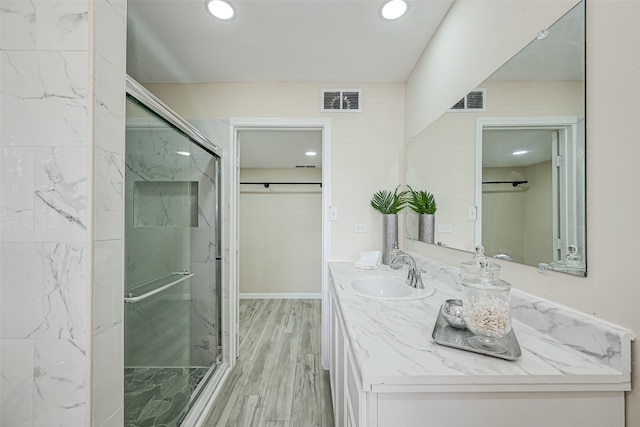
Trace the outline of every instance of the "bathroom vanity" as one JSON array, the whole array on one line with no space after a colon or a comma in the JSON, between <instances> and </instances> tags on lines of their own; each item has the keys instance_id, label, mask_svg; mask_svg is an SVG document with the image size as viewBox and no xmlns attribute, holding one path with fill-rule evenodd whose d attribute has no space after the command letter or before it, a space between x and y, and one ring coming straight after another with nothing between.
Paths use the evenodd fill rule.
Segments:
<instances>
[{"instance_id":1,"label":"bathroom vanity","mask_svg":"<svg viewBox=\"0 0 640 427\"><path fill-rule=\"evenodd\" d=\"M432 334L441 304L447 299L460 297L461 293L456 284L456 274L430 262L422 264L429 274L422 275L425 286L436 289L430 297L412 300L378 300L351 293L348 284L361 278L392 277L404 279L407 270L392 270L383 265L376 270L363 271L346 262L330 263L330 362L331 386L336 426L399 427L449 427L464 426L519 427L624 426L624 392L630 390L631 342L635 336L633 332L514 289L512 293L512 312L513 328L521 348L521 355L515 362L435 344Z\"/></svg>"}]
</instances>

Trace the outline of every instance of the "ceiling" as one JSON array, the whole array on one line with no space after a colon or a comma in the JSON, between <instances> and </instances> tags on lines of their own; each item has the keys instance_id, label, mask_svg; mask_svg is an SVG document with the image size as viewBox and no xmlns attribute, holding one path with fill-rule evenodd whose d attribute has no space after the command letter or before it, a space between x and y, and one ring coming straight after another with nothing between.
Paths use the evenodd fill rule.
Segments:
<instances>
[{"instance_id":1,"label":"ceiling","mask_svg":"<svg viewBox=\"0 0 640 427\"><path fill-rule=\"evenodd\" d=\"M237 0L233 3L237 13L236 18L226 22L215 19L206 12L203 0L128 0L127 73L141 83L297 82L354 83L377 82L405 82L420 56L446 14L454 0L410 0L408 13L396 21L387 21L378 16L383 0ZM546 39L534 42L490 78L508 80L527 79L576 80L584 77L584 68L576 70L565 67L564 63L581 63L572 57L584 54L584 48L571 41L584 33L584 10L563 17L567 24L552 26ZM258 130L246 132L241 143L241 167L293 167L312 163L321 168L321 137L320 132ZM305 156L302 147L313 146L318 155L312 159ZM553 75L544 72L552 69L562 71ZM536 71L537 79L528 71Z\"/></svg>"},{"instance_id":2,"label":"ceiling","mask_svg":"<svg viewBox=\"0 0 640 427\"><path fill-rule=\"evenodd\" d=\"M299 166L312 166L319 169L322 167L322 130L304 129L278 129L276 130L240 130L238 137L240 149L240 158L241 168L293 168ZM318 154L311 157L304 154L308 151L313 151Z\"/></svg>"},{"instance_id":3,"label":"ceiling","mask_svg":"<svg viewBox=\"0 0 640 427\"><path fill-rule=\"evenodd\" d=\"M581 2L561 18L548 29L544 38L536 38L489 77L488 80L497 81L585 81L585 4Z\"/></svg>"},{"instance_id":4,"label":"ceiling","mask_svg":"<svg viewBox=\"0 0 640 427\"><path fill-rule=\"evenodd\" d=\"M238 15L233 20L226 22L215 19L205 11L204 0L128 0L127 71L135 80L146 83L290 82L404 82L454 0L411 0L408 14L396 21L386 21L378 15L384 0L238 0L233 3ZM241 167L291 168L301 165L313 165L320 168L322 164L321 133L301 130L254 130L242 132L240 146ZM319 154L312 158L303 154L310 147Z\"/></svg>"},{"instance_id":5,"label":"ceiling","mask_svg":"<svg viewBox=\"0 0 640 427\"><path fill-rule=\"evenodd\" d=\"M494 130L484 130L482 141L482 167L525 167L551 160L552 156L552 135L555 130L549 129L498 129ZM526 154L516 155L512 153L526 151Z\"/></svg>"},{"instance_id":6,"label":"ceiling","mask_svg":"<svg viewBox=\"0 0 640 427\"><path fill-rule=\"evenodd\" d=\"M407 15L393 21L383 20L378 13L384 0L237 0L233 2L238 16L229 21L221 21L210 16L205 9L204 0L128 0L127 71L136 80L145 83L280 82L404 82L454 0L412 0Z\"/></svg>"}]
</instances>

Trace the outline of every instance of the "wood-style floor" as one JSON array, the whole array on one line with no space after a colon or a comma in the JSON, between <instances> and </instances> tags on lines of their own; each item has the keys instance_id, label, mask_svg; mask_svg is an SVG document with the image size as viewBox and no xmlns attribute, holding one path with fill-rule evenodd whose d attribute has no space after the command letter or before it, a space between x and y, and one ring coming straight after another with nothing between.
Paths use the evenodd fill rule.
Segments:
<instances>
[{"instance_id":1,"label":"wood-style floor","mask_svg":"<svg viewBox=\"0 0 640 427\"><path fill-rule=\"evenodd\" d=\"M320 300L277 300L241 300L239 316L239 359L217 399L205 425L211 427L235 426L242 427L334 427L329 372L322 370L321 359L321 317Z\"/></svg>"}]
</instances>

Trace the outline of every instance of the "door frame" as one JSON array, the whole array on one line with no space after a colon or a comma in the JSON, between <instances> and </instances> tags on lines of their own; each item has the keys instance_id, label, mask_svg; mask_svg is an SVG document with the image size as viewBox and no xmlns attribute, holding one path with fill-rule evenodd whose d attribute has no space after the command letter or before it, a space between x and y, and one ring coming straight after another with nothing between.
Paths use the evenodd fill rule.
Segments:
<instances>
[{"instance_id":1,"label":"door frame","mask_svg":"<svg viewBox=\"0 0 640 427\"><path fill-rule=\"evenodd\" d=\"M325 320L329 318L328 307L329 274L328 265L331 255L331 225L329 217L329 212L331 201L331 119L311 118L230 118L231 145L231 193L231 210L232 214L230 220L231 238L230 259L232 299L235 303L235 313L236 331L235 344L232 353L237 357L238 336L239 288L239 207L240 182L239 175L240 166L238 136L238 132L242 130L261 129L316 129L322 131L322 262L322 365L327 369L330 357L327 353L329 334L328 325Z\"/></svg>"}]
</instances>

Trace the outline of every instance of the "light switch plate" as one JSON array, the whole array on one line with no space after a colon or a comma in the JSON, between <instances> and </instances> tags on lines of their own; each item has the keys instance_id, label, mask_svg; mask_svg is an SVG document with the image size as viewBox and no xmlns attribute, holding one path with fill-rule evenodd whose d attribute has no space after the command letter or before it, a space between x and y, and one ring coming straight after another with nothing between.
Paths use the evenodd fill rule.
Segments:
<instances>
[{"instance_id":1,"label":"light switch plate","mask_svg":"<svg viewBox=\"0 0 640 427\"><path fill-rule=\"evenodd\" d=\"M336 207L330 207L329 212L329 220L332 221L337 221L338 219L338 208Z\"/></svg>"},{"instance_id":2,"label":"light switch plate","mask_svg":"<svg viewBox=\"0 0 640 427\"><path fill-rule=\"evenodd\" d=\"M477 208L474 206L470 206L468 209L468 220L472 221L476 221L477 219Z\"/></svg>"}]
</instances>

